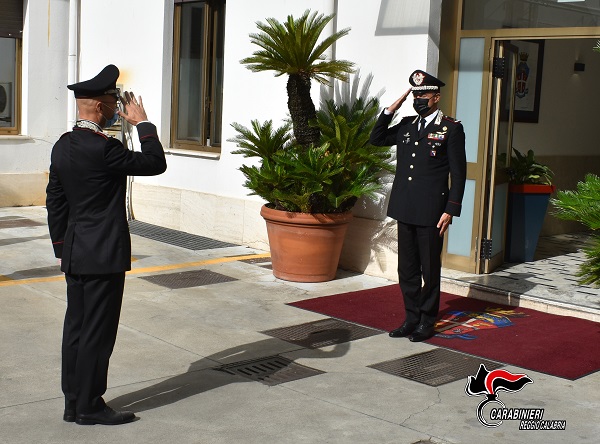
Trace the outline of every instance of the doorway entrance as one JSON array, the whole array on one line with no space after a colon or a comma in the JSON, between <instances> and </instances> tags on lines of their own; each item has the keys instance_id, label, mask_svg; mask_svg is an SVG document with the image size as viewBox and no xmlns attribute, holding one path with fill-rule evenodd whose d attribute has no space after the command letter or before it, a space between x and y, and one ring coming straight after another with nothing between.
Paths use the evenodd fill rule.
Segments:
<instances>
[{"instance_id":1,"label":"doorway entrance","mask_svg":"<svg viewBox=\"0 0 600 444\"><path fill-rule=\"evenodd\" d=\"M600 35L600 27L500 29L466 30L459 27L465 23L461 12L468 6L459 1L456 25L455 54L450 59L451 72L455 73L452 89L454 114L465 126L467 159L467 181L461 217L455 219L449 231L444 250L444 267L474 273L490 273L504 262L508 189L508 178L505 171L514 148L526 153L531 148L540 163L547 164L555 173L554 184L560 189L573 189L587 172L600 173L600 154L585 135L593 125L592 97L599 97L600 89L594 80L600 71L600 54L592 51ZM547 213L541 235L551 235L580 231L583 227L561 221ZM517 79L519 65L528 65L530 84L523 90L523 78ZM526 103L521 99L528 95Z\"/></svg>"}]
</instances>

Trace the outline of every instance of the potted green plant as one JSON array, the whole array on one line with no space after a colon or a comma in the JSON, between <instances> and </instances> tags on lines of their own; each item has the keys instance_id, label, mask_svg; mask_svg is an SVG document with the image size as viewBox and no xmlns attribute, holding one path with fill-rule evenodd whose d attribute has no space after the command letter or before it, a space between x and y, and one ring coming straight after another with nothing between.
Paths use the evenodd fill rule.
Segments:
<instances>
[{"instance_id":1,"label":"potted green plant","mask_svg":"<svg viewBox=\"0 0 600 444\"><path fill-rule=\"evenodd\" d=\"M276 128L271 121L261 122L253 120L250 129L237 123L232 124L238 135L230 140L240 146L234 153L249 158L259 158L257 163L243 165L240 169L246 178L245 186L255 195L262 197L267 202L260 211L267 224L274 276L282 279L303 282L320 282L334 279L347 226L352 217L351 209L360 197L373 195L381 188L380 177L382 170L392 171L390 147L373 147L368 142L370 133L379 112L379 97L369 97L365 89L348 103L331 98L323 100L318 113L310 97L310 83L312 79L327 85L334 77L334 87L340 88L340 81L345 81L353 66L350 61L327 61L323 53L338 39L350 30L344 29L318 43L319 35L332 17L306 11L298 20L289 15L283 24L272 18L256 25L262 32L250 35L252 42L263 48L241 62L253 71L273 70L276 75L288 74L287 92L290 121ZM358 75L354 80L357 91L359 79Z\"/></svg>"},{"instance_id":2,"label":"potted green plant","mask_svg":"<svg viewBox=\"0 0 600 444\"><path fill-rule=\"evenodd\" d=\"M554 215L560 219L581 222L590 229L595 231L600 229L600 177L594 174L586 174L584 181L578 182L576 190L558 191L556 198L551 200L555 210ZM578 274L581 283L600 287L600 237L596 232L593 236L590 244L584 249L587 259L580 267Z\"/></svg>"},{"instance_id":3,"label":"potted green plant","mask_svg":"<svg viewBox=\"0 0 600 444\"><path fill-rule=\"evenodd\" d=\"M510 165L507 169L509 180L509 186L506 253L506 261L511 262L525 262L533 260L539 237L548 206L550 196L556 188L552 185L553 171L547 166L539 163L535 158L533 150L529 150L527 154L523 154L513 147Z\"/></svg>"}]
</instances>

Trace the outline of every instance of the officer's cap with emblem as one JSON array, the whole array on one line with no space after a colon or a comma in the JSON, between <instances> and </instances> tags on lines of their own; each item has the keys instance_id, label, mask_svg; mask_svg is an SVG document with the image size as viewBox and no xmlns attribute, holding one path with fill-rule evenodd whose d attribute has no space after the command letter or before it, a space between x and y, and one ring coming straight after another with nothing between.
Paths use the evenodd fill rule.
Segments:
<instances>
[{"instance_id":1,"label":"officer's cap with emblem","mask_svg":"<svg viewBox=\"0 0 600 444\"><path fill-rule=\"evenodd\" d=\"M409 82L412 86L411 91L438 91L442 87L446 84L432 75L424 71L420 70L416 70L409 76Z\"/></svg>"},{"instance_id":2,"label":"officer's cap with emblem","mask_svg":"<svg viewBox=\"0 0 600 444\"><path fill-rule=\"evenodd\" d=\"M116 82L119 76L119 69L113 64L107 66L97 75L92 79L73 84L67 86L67 88L73 91L76 98L86 98L97 97L105 95L113 95L118 98L120 94L120 90L116 86Z\"/></svg>"}]
</instances>

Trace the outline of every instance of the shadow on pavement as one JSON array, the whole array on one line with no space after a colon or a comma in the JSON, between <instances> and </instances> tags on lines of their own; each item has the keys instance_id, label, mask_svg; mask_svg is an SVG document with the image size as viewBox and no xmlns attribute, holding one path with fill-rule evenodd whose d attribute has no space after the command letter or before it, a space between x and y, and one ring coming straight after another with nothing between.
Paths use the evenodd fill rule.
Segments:
<instances>
[{"instance_id":1,"label":"shadow on pavement","mask_svg":"<svg viewBox=\"0 0 600 444\"><path fill-rule=\"evenodd\" d=\"M264 353L265 351L281 349L282 340L271 338L251 343L234 347L191 363L186 372L169 378L151 386L120 396L108 402L112 408L119 410L124 409L140 412L172 404L192 396L233 383L248 382L256 382L253 380L233 375L219 369L220 365L232 363L231 358L235 357L235 362L239 362L262 357L272 356L277 353ZM350 347L350 331L343 329L333 329L328 332L330 338L334 338L336 344L331 350L327 351L316 348L300 348L293 351L295 359L307 357L314 358L335 358L343 356L347 353ZM317 336L316 341L322 340Z\"/></svg>"}]
</instances>

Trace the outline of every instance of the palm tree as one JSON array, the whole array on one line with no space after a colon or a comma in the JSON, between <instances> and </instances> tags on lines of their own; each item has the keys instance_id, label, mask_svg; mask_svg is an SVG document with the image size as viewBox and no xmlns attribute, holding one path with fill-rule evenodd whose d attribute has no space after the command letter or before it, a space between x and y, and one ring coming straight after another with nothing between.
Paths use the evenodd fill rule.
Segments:
<instances>
[{"instance_id":1,"label":"palm tree","mask_svg":"<svg viewBox=\"0 0 600 444\"><path fill-rule=\"evenodd\" d=\"M267 23L257 22L257 27L262 32L249 34L251 42L262 48L240 62L253 72L266 71L275 71L275 76L288 75L287 89L289 109L296 141L303 146L319 144L320 132L318 127L309 125L309 121L316 117L316 110L310 94L311 78L322 84L327 84L331 78L342 80L346 80L348 74L353 72L353 63L345 60L327 60L324 54L337 40L349 32L349 28L336 32L319 43L317 42L325 26L333 19L333 15L325 15L307 10L297 21L290 14L284 24L273 18L266 19Z\"/></svg>"}]
</instances>

